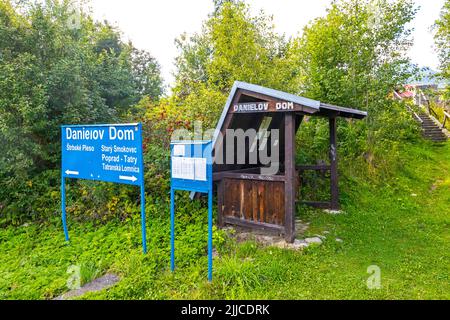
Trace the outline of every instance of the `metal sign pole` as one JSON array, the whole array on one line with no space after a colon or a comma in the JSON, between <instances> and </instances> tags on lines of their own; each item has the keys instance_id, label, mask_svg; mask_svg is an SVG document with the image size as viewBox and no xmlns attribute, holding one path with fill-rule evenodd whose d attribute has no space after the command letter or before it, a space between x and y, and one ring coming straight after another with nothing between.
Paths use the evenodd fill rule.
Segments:
<instances>
[{"instance_id":1,"label":"metal sign pole","mask_svg":"<svg viewBox=\"0 0 450 320\"><path fill-rule=\"evenodd\" d=\"M65 238L66 241L69 241L69 237L67 225L66 214L66 196L65 179L63 175L61 175L61 198L62 216L62 220Z\"/></svg>"},{"instance_id":2,"label":"metal sign pole","mask_svg":"<svg viewBox=\"0 0 450 320\"><path fill-rule=\"evenodd\" d=\"M142 238L143 254L147 254L146 220L146 216L145 207L146 203L145 196L145 190L144 167L143 153L142 142L142 125L140 122L138 125L139 132L141 133L138 138L139 138L139 143L141 147L139 154L140 170L141 182L140 186L141 190L141 226Z\"/></svg>"},{"instance_id":3,"label":"metal sign pole","mask_svg":"<svg viewBox=\"0 0 450 320\"><path fill-rule=\"evenodd\" d=\"M173 272L175 269L175 211L174 213L175 205L174 203L175 199L174 194L174 190L175 189L171 188L171 196L170 194L171 202L171 206L170 211L171 209L170 215L171 241L171 271Z\"/></svg>"},{"instance_id":4,"label":"metal sign pole","mask_svg":"<svg viewBox=\"0 0 450 320\"><path fill-rule=\"evenodd\" d=\"M141 189L141 223L142 235L142 239L143 253L146 254L147 254L146 232L146 223L145 204L145 193L144 182L142 182Z\"/></svg>"},{"instance_id":5,"label":"metal sign pole","mask_svg":"<svg viewBox=\"0 0 450 320\"><path fill-rule=\"evenodd\" d=\"M213 253L213 243L212 239L213 229L213 216L212 211L213 201L213 193L211 188L208 193L208 279L211 283L212 279L212 275Z\"/></svg>"}]
</instances>

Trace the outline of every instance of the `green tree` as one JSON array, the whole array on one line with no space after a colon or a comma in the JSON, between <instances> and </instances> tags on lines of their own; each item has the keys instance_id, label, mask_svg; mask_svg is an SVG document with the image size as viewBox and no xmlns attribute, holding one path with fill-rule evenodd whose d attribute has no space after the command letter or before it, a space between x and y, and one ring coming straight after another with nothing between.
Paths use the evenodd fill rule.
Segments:
<instances>
[{"instance_id":1,"label":"green tree","mask_svg":"<svg viewBox=\"0 0 450 320\"><path fill-rule=\"evenodd\" d=\"M115 122L128 117L133 110L132 106L145 96L155 102L159 99L163 91L159 65L152 56L145 52L137 50L132 44L122 42L120 32L105 22L96 22L69 0L60 1L54 0L18 3L17 6L8 0L0 0L0 142L2 149L0 156L0 209L6 203L13 201L13 194L20 198L19 186L44 171L58 168L60 156L60 125L65 124Z\"/></svg>"},{"instance_id":2,"label":"green tree","mask_svg":"<svg viewBox=\"0 0 450 320\"><path fill-rule=\"evenodd\" d=\"M333 2L325 17L317 18L306 27L301 37L294 40L289 49L288 58L297 69L293 71L296 75L299 93L308 97L326 102L368 111L369 115L365 123L358 124L360 135L367 136L367 140L355 137L352 124L342 126L342 142L359 154L362 149L371 149L375 143L387 138L397 141L402 119L402 112L390 97L393 89L402 84L411 76L411 65L406 53L411 44L411 29L407 26L415 16L416 10L411 0L397 0L393 1L383 0L342 0ZM357 140L363 142L358 146Z\"/></svg>"},{"instance_id":3,"label":"green tree","mask_svg":"<svg viewBox=\"0 0 450 320\"><path fill-rule=\"evenodd\" d=\"M229 3L236 3L240 1L238 0L213 0L214 8L214 13L216 13L220 11L224 5L224 4Z\"/></svg>"},{"instance_id":4,"label":"green tree","mask_svg":"<svg viewBox=\"0 0 450 320\"><path fill-rule=\"evenodd\" d=\"M371 111L375 108L384 108L378 103L379 99L384 100L395 86L407 79L410 74L410 62L406 56L407 49L411 46L412 42L410 38L411 30L407 28L407 24L414 18L415 10L412 2L408 0L389 1L385 0L343 0L334 2L325 17L316 19L305 28L303 35L292 45L290 53L295 56L299 70L301 88L304 93L313 98L322 99L332 103L343 104L358 108L363 108Z\"/></svg>"},{"instance_id":5,"label":"green tree","mask_svg":"<svg viewBox=\"0 0 450 320\"><path fill-rule=\"evenodd\" d=\"M166 106L184 110L188 120L203 120L208 127L214 127L220 114L221 110L234 81L239 80L286 90L294 91L291 85L293 76L284 65L286 61L287 41L275 32L271 17L262 13L256 16L251 15L248 5L240 1L220 1L208 20L204 22L202 32L191 36L184 34L175 41L180 53L176 60L177 71L175 75L176 81L173 91L174 95Z\"/></svg>"},{"instance_id":6,"label":"green tree","mask_svg":"<svg viewBox=\"0 0 450 320\"><path fill-rule=\"evenodd\" d=\"M436 21L435 26L436 31L435 36L435 40L439 55L440 60L441 76L445 79L450 80L450 0L446 0L446 1L441 11L440 18ZM450 99L450 88L447 88L447 98Z\"/></svg>"}]
</instances>

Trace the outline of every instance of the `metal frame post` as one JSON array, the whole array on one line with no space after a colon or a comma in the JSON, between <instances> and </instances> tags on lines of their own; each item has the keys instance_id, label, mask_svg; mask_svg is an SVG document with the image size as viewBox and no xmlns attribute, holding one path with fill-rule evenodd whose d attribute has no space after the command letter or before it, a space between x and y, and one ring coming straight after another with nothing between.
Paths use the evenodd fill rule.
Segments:
<instances>
[{"instance_id":1,"label":"metal frame post","mask_svg":"<svg viewBox=\"0 0 450 320\"><path fill-rule=\"evenodd\" d=\"M170 241L171 245L171 271L173 272L175 269L175 203L174 190L175 189L171 188L171 193L170 197L171 199L170 216L170 221L171 237Z\"/></svg>"},{"instance_id":2,"label":"metal frame post","mask_svg":"<svg viewBox=\"0 0 450 320\"><path fill-rule=\"evenodd\" d=\"M61 198L62 216L62 220L65 238L65 239L68 243L69 239L70 241L69 237L67 225L66 210L66 193L65 182L65 178L62 173L61 176Z\"/></svg>"},{"instance_id":3,"label":"metal frame post","mask_svg":"<svg viewBox=\"0 0 450 320\"><path fill-rule=\"evenodd\" d=\"M212 210L213 202L213 192L211 188L208 193L208 279L211 283L212 279L213 251L213 208Z\"/></svg>"},{"instance_id":4,"label":"metal frame post","mask_svg":"<svg viewBox=\"0 0 450 320\"><path fill-rule=\"evenodd\" d=\"M141 223L142 239L143 253L146 254L147 254L147 250L146 231L146 222L145 203L145 193L144 182L143 180L141 187Z\"/></svg>"}]
</instances>

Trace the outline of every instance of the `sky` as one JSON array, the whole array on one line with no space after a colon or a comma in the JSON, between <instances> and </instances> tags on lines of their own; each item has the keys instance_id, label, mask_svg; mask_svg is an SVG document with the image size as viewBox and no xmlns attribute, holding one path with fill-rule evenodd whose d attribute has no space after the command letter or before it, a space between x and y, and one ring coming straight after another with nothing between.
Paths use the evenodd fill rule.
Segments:
<instances>
[{"instance_id":1,"label":"sky","mask_svg":"<svg viewBox=\"0 0 450 320\"><path fill-rule=\"evenodd\" d=\"M175 69L174 60L178 53L174 41L180 35L185 32L189 34L201 31L202 23L213 10L213 0L91 0L90 8L95 19L100 20L106 19L121 30L125 39L131 40L137 48L149 51L160 63L163 77L168 86L173 82ZM265 13L273 16L276 31L289 37L298 35L306 24L314 18L325 15L331 0L247 0L251 7L252 12L256 14L262 9ZM412 25L414 29L414 45L409 53L412 61L420 66L426 66L438 70L438 60L433 48L433 36L430 28L439 16L440 10L444 4L444 0L414 0L420 8Z\"/></svg>"}]
</instances>

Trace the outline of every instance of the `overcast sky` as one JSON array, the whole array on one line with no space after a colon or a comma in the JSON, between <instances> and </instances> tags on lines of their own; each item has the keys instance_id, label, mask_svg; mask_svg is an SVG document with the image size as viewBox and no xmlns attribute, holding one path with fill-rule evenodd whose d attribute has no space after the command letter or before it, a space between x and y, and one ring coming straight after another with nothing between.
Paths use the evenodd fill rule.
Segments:
<instances>
[{"instance_id":1,"label":"overcast sky","mask_svg":"<svg viewBox=\"0 0 450 320\"><path fill-rule=\"evenodd\" d=\"M91 0L91 9L96 19L106 19L120 28L125 38L131 40L137 48L147 50L158 60L162 67L162 73L166 83L170 85L173 80L174 60L177 54L174 39L184 32L193 33L201 30L202 23L213 9L213 0ZM325 15L327 6L331 3L331 0L247 0L255 14L262 9L268 14L273 15L276 31L287 36L296 36L308 22L316 17ZM439 16L444 0L414 0L421 8L413 24L415 45L410 52L410 56L415 63L437 69L438 65L437 57L433 49L433 37L430 29L434 22Z\"/></svg>"}]
</instances>

